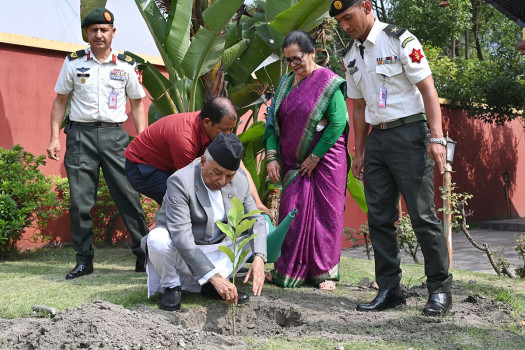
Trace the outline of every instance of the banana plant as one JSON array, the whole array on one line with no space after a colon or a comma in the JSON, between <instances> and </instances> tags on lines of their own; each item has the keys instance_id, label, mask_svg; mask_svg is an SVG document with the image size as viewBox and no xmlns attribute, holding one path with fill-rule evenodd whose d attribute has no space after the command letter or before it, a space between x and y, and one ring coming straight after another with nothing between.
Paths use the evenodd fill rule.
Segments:
<instances>
[{"instance_id":1,"label":"banana plant","mask_svg":"<svg viewBox=\"0 0 525 350\"><path fill-rule=\"evenodd\" d=\"M163 116L199 110L207 99L217 96L228 96L239 108L239 116L251 109L253 125L247 128L249 123L245 122L244 133L239 135L245 147L244 162L263 198L269 187L266 177L266 162L263 156L262 136L264 131L264 122L257 120L260 105L270 97L288 68L280 63L282 41L287 33L297 29L312 31L327 15L330 2L325 0L258 0L252 11L247 11L243 0L203 0L199 1L179 0L134 0L148 27L163 60L168 74L167 78L152 64L131 53L126 53L136 58L143 76L143 84L151 96L152 104L148 113L150 123ZM357 199L365 198L359 185L350 179L349 189L358 192Z\"/></svg>"}]
</instances>

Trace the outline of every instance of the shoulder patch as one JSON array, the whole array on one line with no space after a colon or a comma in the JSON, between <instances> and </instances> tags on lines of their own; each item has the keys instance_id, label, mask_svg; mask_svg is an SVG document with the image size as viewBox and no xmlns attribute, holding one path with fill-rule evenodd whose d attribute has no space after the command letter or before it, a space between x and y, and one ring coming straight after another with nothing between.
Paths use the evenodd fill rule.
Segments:
<instances>
[{"instance_id":1,"label":"shoulder patch","mask_svg":"<svg viewBox=\"0 0 525 350\"><path fill-rule=\"evenodd\" d=\"M399 38L406 30L405 28L398 26L389 24L389 25L386 26L383 31L387 34L391 36Z\"/></svg>"},{"instance_id":2,"label":"shoulder patch","mask_svg":"<svg viewBox=\"0 0 525 350\"><path fill-rule=\"evenodd\" d=\"M407 44L411 41L415 39L415 37L414 36L410 36L408 37L403 41L401 45L403 49L404 48L405 48Z\"/></svg>"},{"instance_id":3,"label":"shoulder patch","mask_svg":"<svg viewBox=\"0 0 525 350\"><path fill-rule=\"evenodd\" d=\"M86 53L84 49L83 49L81 50L80 50L70 53L67 57L70 61L75 59L78 58L82 57L86 55Z\"/></svg>"},{"instance_id":4,"label":"shoulder patch","mask_svg":"<svg viewBox=\"0 0 525 350\"><path fill-rule=\"evenodd\" d=\"M122 60L132 65L135 64L135 60L131 57L127 55L123 54L119 54L117 55L118 59Z\"/></svg>"}]
</instances>

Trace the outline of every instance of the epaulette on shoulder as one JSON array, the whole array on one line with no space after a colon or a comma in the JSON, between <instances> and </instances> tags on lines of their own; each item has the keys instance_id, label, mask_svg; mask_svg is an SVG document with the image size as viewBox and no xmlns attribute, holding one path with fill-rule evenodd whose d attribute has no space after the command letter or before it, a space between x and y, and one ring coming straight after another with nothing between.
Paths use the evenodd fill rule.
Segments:
<instances>
[{"instance_id":1,"label":"epaulette on shoulder","mask_svg":"<svg viewBox=\"0 0 525 350\"><path fill-rule=\"evenodd\" d=\"M354 39L352 39L348 42L347 42L345 46L341 52L341 56L344 57L348 52L350 50L354 43Z\"/></svg>"},{"instance_id":2,"label":"epaulette on shoulder","mask_svg":"<svg viewBox=\"0 0 525 350\"><path fill-rule=\"evenodd\" d=\"M127 55L123 54L119 54L117 55L118 59L122 60L132 65L135 64L135 60L131 57Z\"/></svg>"},{"instance_id":3,"label":"epaulette on shoulder","mask_svg":"<svg viewBox=\"0 0 525 350\"><path fill-rule=\"evenodd\" d=\"M83 49L81 50L80 50L70 53L67 57L70 61L75 59L78 58L82 57L86 55L86 53L84 49Z\"/></svg>"},{"instance_id":4,"label":"epaulette on shoulder","mask_svg":"<svg viewBox=\"0 0 525 350\"><path fill-rule=\"evenodd\" d=\"M391 36L399 38L406 30L405 28L398 26L390 24L386 26L383 31L387 34Z\"/></svg>"}]
</instances>

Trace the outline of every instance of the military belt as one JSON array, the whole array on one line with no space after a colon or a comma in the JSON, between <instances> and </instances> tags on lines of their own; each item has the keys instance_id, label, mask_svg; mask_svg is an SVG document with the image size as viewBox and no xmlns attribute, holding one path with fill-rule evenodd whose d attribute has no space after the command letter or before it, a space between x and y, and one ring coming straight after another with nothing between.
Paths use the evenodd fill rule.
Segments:
<instances>
[{"instance_id":1,"label":"military belt","mask_svg":"<svg viewBox=\"0 0 525 350\"><path fill-rule=\"evenodd\" d=\"M97 127L118 127L122 125L124 123L119 123L103 122L99 121L95 122L81 122L71 121L71 124L74 125L84 126Z\"/></svg>"},{"instance_id":2,"label":"military belt","mask_svg":"<svg viewBox=\"0 0 525 350\"><path fill-rule=\"evenodd\" d=\"M419 113L407 117L401 118L391 122L376 124L378 125L373 125L374 130L375 129L382 129L382 130L395 128L401 126L412 123L421 121L425 121L427 120L426 115L425 113Z\"/></svg>"}]
</instances>

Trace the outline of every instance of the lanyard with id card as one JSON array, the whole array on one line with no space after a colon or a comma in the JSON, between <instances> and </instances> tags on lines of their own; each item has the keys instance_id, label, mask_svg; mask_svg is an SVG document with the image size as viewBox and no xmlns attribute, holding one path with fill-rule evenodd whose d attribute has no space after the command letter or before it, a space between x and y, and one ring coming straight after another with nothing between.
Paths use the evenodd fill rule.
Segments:
<instances>
[{"instance_id":1,"label":"lanyard with id card","mask_svg":"<svg viewBox=\"0 0 525 350\"><path fill-rule=\"evenodd\" d=\"M387 90L385 86L383 85L382 84L379 88L379 98L378 103L379 107L386 108L387 104ZM385 79L385 75L383 75L383 79ZM383 83L384 85L384 82Z\"/></svg>"},{"instance_id":2,"label":"lanyard with id card","mask_svg":"<svg viewBox=\"0 0 525 350\"><path fill-rule=\"evenodd\" d=\"M117 107L117 93L114 91L112 91L109 95L108 104L108 108L111 109L116 109Z\"/></svg>"}]
</instances>

